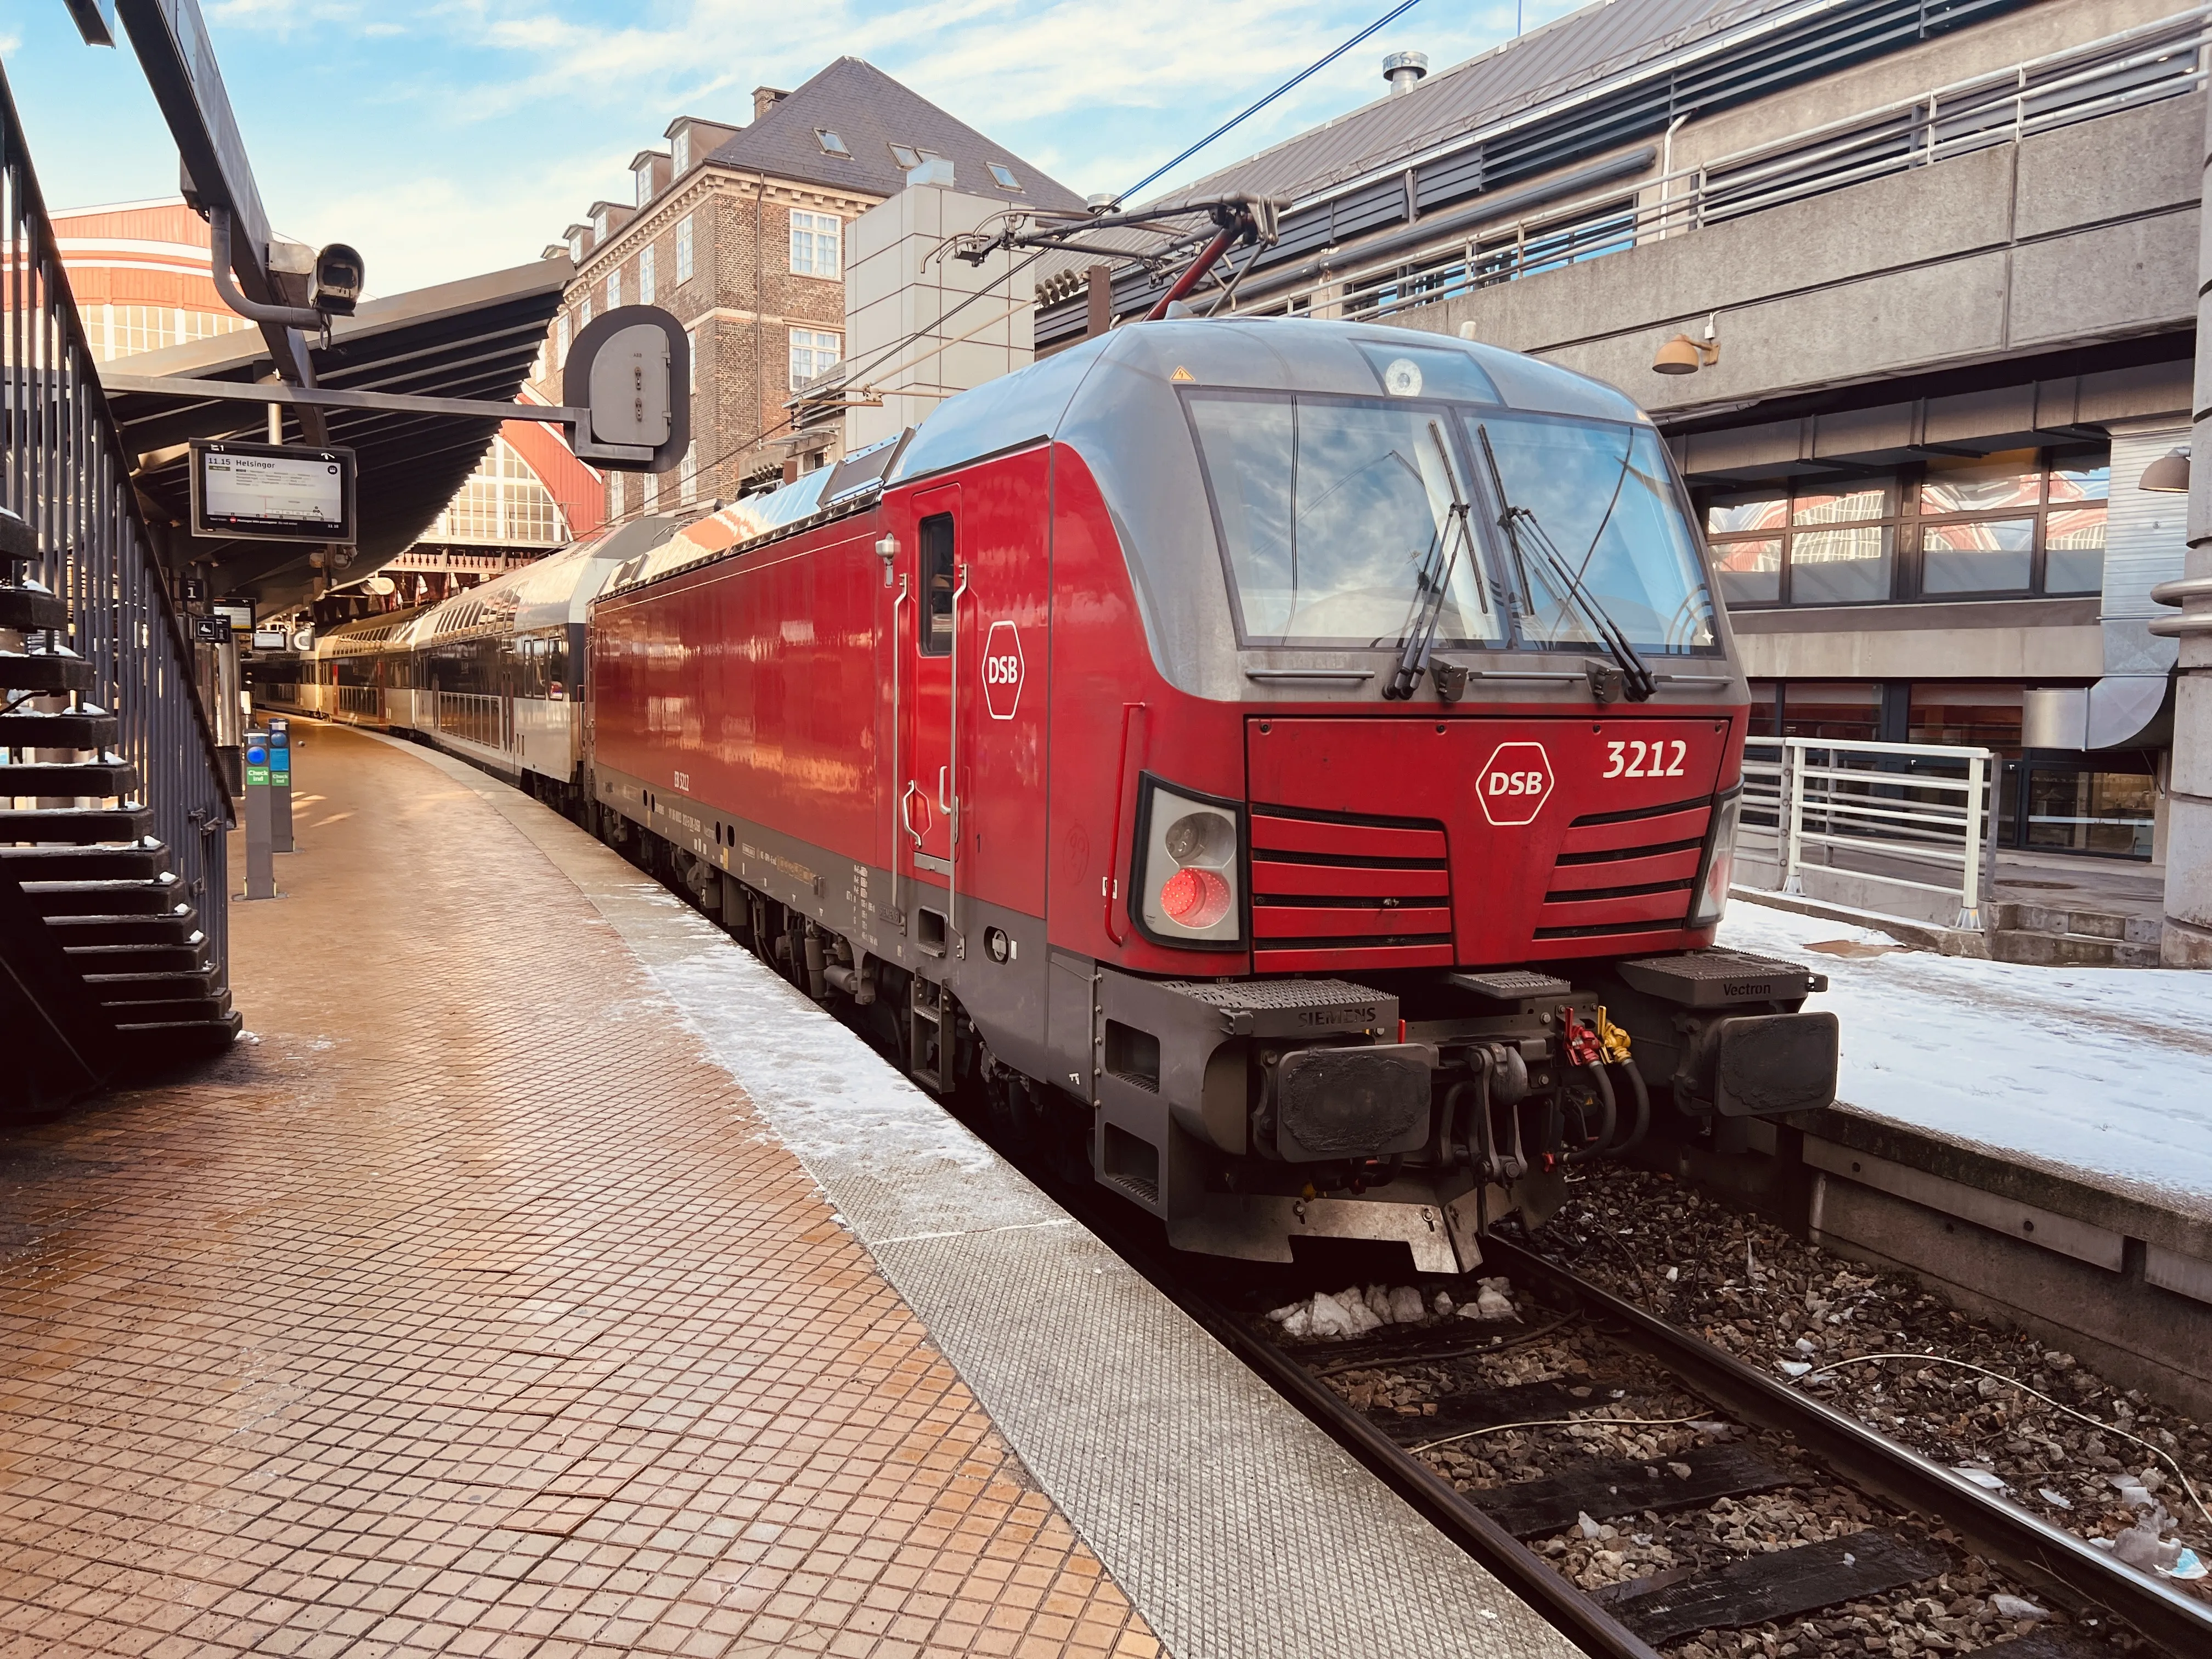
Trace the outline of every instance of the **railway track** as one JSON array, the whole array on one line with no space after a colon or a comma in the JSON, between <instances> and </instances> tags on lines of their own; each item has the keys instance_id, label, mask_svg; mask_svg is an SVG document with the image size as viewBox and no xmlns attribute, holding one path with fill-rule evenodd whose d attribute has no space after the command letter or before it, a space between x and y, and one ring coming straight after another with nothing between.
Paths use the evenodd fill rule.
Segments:
<instances>
[{"instance_id":1,"label":"railway track","mask_svg":"<svg viewBox=\"0 0 2212 1659\"><path fill-rule=\"evenodd\" d=\"M1711 1632L1736 1651L1744 1629L1918 1592L1922 1631L1960 1580L1987 1577L1986 1589L2067 1612L2070 1625L2032 1627L2014 1649L2023 1659L2078 1659L2118 1651L2162 1651L2180 1659L2212 1655L2212 1605L2133 1568L1872 1429L1511 1241L1493 1237L1488 1262L1522 1293L1524 1318L1506 1324L1389 1327L1379 1338L1330 1344L1285 1344L1256 1310L1268 1292L1237 1287L1237 1269L1179 1255L1114 1204L1044 1173L1054 1196L1267 1381L1594 1659L1650 1659ZM1609 1401L1663 1400L1671 1393L1692 1407L1635 1411L1632 1427L1659 1416L1695 1421L1705 1446L1655 1457L1592 1458L1571 1439L1564 1472L1482 1490L1463 1491L1419 1454L1438 1443L1521 1425L1565 1430L1570 1416L1594 1425ZM1793 1492L1811 1497L1790 1513L1850 1508L1850 1531L1765 1553L1704 1552L1711 1559L1590 1592L1577 1586L1542 1551L1541 1540L1582 1534L1595 1547L1655 1523L1676 1537L1709 1535L1747 1499ZM1362 1409L1339 1386L1346 1376L1392 1376L1465 1367L1497 1355L1570 1342L1614 1356L1580 1381L1464 1389L1440 1401L1436 1416ZM1869 1651L1869 1636L1844 1650Z\"/></svg>"},{"instance_id":2,"label":"railway track","mask_svg":"<svg viewBox=\"0 0 2212 1659\"><path fill-rule=\"evenodd\" d=\"M1172 1252L1158 1224L1087 1182L981 1101L962 1116L1091 1231L1593 1659L1650 1659L1709 1635L1724 1638L1724 1650L1778 1654L1943 1651L1984 1646L1987 1624L1958 1639L1929 1628L1964 1581L1973 1596L2014 1595L2064 1610L2069 1624L2006 1626L2020 1659L2068 1659L2160 1650L2177 1659L2212 1655L2212 1605L2137 1570L1850 1417L1504 1237L1491 1237L1488 1264L1522 1293L1512 1323L1394 1325L1383 1340L1289 1345L1264 1316L1293 1274ZM1804 1529L1782 1547L1765 1549L1739 1524L1731 1541L1662 1571L1585 1589L1553 1564L1566 1536L1600 1547L1640 1523L1686 1540L1763 1498L1811 1493ZM1479 1486L1449 1478L1420 1454L1441 1443L1519 1428L1607 1432L1612 1427L1694 1426L1698 1445L1608 1459L1563 1438L1553 1470ZM1559 1379L1447 1388L1431 1413L1365 1410L1335 1383L1356 1370L1382 1378L1464 1364L1545 1344L1604 1356ZM1792 1647L1742 1640L1745 1629L1856 1607L1908 1592L1923 1622L1869 1632L1846 1646L1831 1635ZM1640 1398L1662 1407L1627 1419L1607 1405Z\"/></svg>"}]
</instances>

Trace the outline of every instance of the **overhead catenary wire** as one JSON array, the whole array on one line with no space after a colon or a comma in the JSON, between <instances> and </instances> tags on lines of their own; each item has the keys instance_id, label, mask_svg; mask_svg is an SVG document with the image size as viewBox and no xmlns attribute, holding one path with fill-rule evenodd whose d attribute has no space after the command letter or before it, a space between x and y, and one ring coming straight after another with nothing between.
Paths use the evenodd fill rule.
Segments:
<instances>
[{"instance_id":1,"label":"overhead catenary wire","mask_svg":"<svg viewBox=\"0 0 2212 1659\"><path fill-rule=\"evenodd\" d=\"M1110 198L1116 206L1284 96L1420 3L1420 0L1402 0L1364 28L1191 144L1165 163ZM935 331L974 302L1042 258L1050 249L1040 249L962 299L929 325L915 330L847 371L842 384L850 382ZM796 410L778 424L760 432L695 468L695 473L713 469L747 450L755 448L793 426L802 412ZM611 528L664 509L641 505L637 509L609 517L601 528ZM1246 272L1240 271L1229 285L1232 289Z\"/></svg>"},{"instance_id":2,"label":"overhead catenary wire","mask_svg":"<svg viewBox=\"0 0 2212 1659\"><path fill-rule=\"evenodd\" d=\"M1117 204L1162 177L1257 112L1264 109L1419 3L1420 0L1404 0L1325 56L1279 86L1112 199Z\"/></svg>"}]
</instances>

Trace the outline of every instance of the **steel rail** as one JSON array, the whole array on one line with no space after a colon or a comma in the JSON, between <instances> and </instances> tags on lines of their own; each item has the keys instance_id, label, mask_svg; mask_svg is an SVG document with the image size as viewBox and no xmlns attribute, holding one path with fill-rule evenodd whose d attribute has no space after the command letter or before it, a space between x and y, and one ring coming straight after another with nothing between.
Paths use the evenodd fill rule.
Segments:
<instances>
[{"instance_id":1,"label":"steel rail","mask_svg":"<svg viewBox=\"0 0 2212 1659\"><path fill-rule=\"evenodd\" d=\"M1188 1284L1188 1268L1164 1246L1139 1236L1125 1204L1098 1188L1048 1176L1042 1182L1049 1195L1205 1330L1472 1559L1477 1561L1589 1659L1662 1659L1650 1646L1420 1460L1409 1455L1291 1355L1255 1334ZM1042 1174L1026 1159L1019 1167L1034 1180Z\"/></svg>"},{"instance_id":2,"label":"steel rail","mask_svg":"<svg viewBox=\"0 0 2212 1659\"><path fill-rule=\"evenodd\" d=\"M1689 1332L1683 1331L1568 1270L1492 1234L1484 1238L1485 1255L1493 1265L1571 1298L1591 1313L1624 1327L1635 1345L1722 1407L1770 1430L1791 1434L1805 1449L1851 1481L1913 1511L1956 1528L1978 1552L2053 1590L2108 1611L2183 1659L2212 1652L2212 1606L2195 1600L1963 1479L1852 1417L1773 1378Z\"/></svg>"}]
</instances>

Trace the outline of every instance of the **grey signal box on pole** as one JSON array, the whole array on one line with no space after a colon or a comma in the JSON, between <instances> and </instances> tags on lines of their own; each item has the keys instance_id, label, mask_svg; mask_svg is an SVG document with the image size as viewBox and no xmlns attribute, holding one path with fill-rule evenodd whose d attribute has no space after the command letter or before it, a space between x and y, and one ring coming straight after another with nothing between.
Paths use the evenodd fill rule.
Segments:
<instances>
[{"instance_id":1,"label":"grey signal box on pole","mask_svg":"<svg viewBox=\"0 0 2212 1659\"><path fill-rule=\"evenodd\" d=\"M573 428L572 448L579 457L614 470L665 474L678 468L690 441L690 339L676 316L657 306L619 307L593 319L573 341L562 375L563 404L588 411Z\"/></svg>"}]
</instances>

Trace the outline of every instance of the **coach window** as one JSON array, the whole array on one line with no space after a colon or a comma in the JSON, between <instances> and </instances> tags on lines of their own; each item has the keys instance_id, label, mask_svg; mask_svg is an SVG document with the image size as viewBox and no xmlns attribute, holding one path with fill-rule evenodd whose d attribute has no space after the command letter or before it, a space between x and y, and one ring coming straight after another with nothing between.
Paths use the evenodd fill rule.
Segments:
<instances>
[{"instance_id":1,"label":"coach window","mask_svg":"<svg viewBox=\"0 0 2212 1659\"><path fill-rule=\"evenodd\" d=\"M955 579L954 562L954 520L949 514L924 518L919 525L919 562L924 603L921 614L919 649L923 655L945 655L951 653L953 637Z\"/></svg>"}]
</instances>

